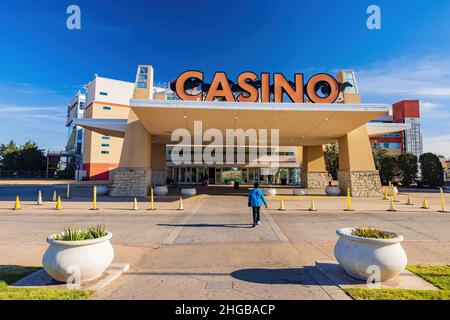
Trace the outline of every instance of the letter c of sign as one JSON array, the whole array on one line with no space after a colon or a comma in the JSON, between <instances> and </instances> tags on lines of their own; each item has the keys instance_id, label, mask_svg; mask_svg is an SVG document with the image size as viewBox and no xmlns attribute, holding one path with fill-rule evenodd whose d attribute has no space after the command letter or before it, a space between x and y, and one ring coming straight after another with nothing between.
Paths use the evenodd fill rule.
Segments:
<instances>
[{"instance_id":1,"label":"letter c of sign","mask_svg":"<svg viewBox=\"0 0 450 320\"><path fill-rule=\"evenodd\" d=\"M202 92L197 93L199 94L191 95L187 93L186 92L185 87L185 83L188 79L195 78L199 79L199 80L203 81L203 73L199 71L186 71L179 75L176 81L176 93L181 100L202 100Z\"/></svg>"},{"instance_id":2,"label":"letter c of sign","mask_svg":"<svg viewBox=\"0 0 450 320\"><path fill-rule=\"evenodd\" d=\"M306 93L310 101L314 103L332 103L338 98L339 94L339 85L336 79L330 75L325 73L320 73L315 75L310 78L306 85ZM322 82L326 82L329 86L330 92L328 96L324 97L319 96L316 91L316 85Z\"/></svg>"}]
</instances>

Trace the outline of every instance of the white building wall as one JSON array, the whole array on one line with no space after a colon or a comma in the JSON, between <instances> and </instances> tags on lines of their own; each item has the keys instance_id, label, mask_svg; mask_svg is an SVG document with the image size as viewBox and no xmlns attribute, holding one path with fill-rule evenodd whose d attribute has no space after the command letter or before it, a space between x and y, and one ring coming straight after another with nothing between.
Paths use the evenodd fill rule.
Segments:
<instances>
[{"instance_id":1,"label":"white building wall","mask_svg":"<svg viewBox=\"0 0 450 320\"><path fill-rule=\"evenodd\" d=\"M90 105L94 101L98 101L115 104L128 105L133 94L134 87L134 83L118 80L100 77L98 76L88 84L87 90L86 105Z\"/></svg>"}]
</instances>

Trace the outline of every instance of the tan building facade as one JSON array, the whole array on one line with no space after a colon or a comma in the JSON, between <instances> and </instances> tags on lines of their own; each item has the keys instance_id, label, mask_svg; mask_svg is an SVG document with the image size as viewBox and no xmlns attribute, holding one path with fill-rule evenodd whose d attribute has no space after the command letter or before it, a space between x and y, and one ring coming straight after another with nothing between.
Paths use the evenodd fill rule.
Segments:
<instances>
[{"instance_id":1,"label":"tan building facade","mask_svg":"<svg viewBox=\"0 0 450 320\"><path fill-rule=\"evenodd\" d=\"M387 112L388 105L361 104L354 73L350 70L340 71L336 77L337 82L344 85L334 103L321 103L254 102L222 101L213 98L209 101L185 100L173 100L173 92L167 92L153 86L153 67L139 65L135 83L124 82L98 77L88 86L86 118L76 123L85 128L85 147L83 163L90 179L102 178L111 180L113 196L140 196L148 194L149 186L165 184L170 181L181 183L198 183L204 180L214 183L224 183L237 180L243 183L261 182L300 185L307 188L325 188L331 179L325 168L323 145L333 143L339 144L339 164L338 183L344 193L349 188L353 196L376 196L380 194L381 188L378 172L375 168L369 139L370 135L404 130L406 126L381 124L371 125L369 121ZM278 169L274 171L258 159L255 163L217 164L174 164L169 152L175 143L172 139L172 133L179 128L194 135L195 122L201 121L203 130L213 129L226 135L226 130L275 129L279 132L278 143L271 156L276 156ZM254 146L250 145L243 149L246 153Z\"/></svg>"}]
</instances>

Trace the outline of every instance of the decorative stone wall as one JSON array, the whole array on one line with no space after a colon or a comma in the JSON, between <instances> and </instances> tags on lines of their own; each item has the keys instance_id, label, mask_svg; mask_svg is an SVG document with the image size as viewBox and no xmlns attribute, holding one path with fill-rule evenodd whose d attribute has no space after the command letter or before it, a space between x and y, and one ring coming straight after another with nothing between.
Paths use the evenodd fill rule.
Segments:
<instances>
[{"instance_id":1,"label":"decorative stone wall","mask_svg":"<svg viewBox=\"0 0 450 320\"><path fill-rule=\"evenodd\" d=\"M112 180L113 182L111 190L111 196L147 196L151 180L151 170L142 168L116 168L112 173Z\"/></svg>"},{"instance_id":2,"label":"decorative stone wall","mask_svg":"<svg viewBox=\"0 0 450 320\"><path fill-rule=\"evenodd\" d=\"M339 186L343 192L346 192L347 188L350 188L351 195L355 197L376 197L381 196L381 184L379 174L377 170L373 171L338 171L338 178Z\"/></svg>"},{"instance_id":3,"label":"decorative stone wall","mask_svg":"<svg viewBox=\"0 0 450 320\"><path fill-rule=\"evenodd\" d=\"M151 175L151 183L153 186L162 185L166 185L167 183L167 171L165 170L157 170L153 169Z\"/></svg>"},{"instance_id":4,"label":"decorative stone wall","mask_svg":"<svg viewBox=\"0 0 450 320\"><path fill-rule=\"evenodd\" d=\"M302 171L301 174L301 186L305 188L318 189L323 189L327 186L328 186L330 178L329 177L328 172L320 172Z\"/></svg>"}]
</instances>

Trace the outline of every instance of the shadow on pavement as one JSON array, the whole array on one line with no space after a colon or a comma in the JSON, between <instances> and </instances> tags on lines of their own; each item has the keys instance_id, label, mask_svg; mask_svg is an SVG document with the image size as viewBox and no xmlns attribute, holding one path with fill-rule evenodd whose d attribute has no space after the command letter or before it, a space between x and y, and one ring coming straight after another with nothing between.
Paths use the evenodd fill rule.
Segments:
<instances>
[{"instance_id":1,"label":"shadow on pavement","mask_svg":"<svg viewBox=\"0 0 450 320\"><path fill-rule=\"evenodd\" d=\"M253 228L253 224L210 224L200 223L198 224L157 224L157 226L177 227L198 227L203 228L214 227L233 228Z\"/></svg>"},{"instance_id":2,"label":"shadow on pavement","mask_svg":"<svg viewBox=\"0 0 450 320\"><path fill-rule=\"evenodd\" d=\"M312 277L307 274L308 267L304 268L294 268L272 269L258 268L242 269L234 271L230 275L234 278L238 280L255 283L264 284L288 284L311 285L319 285Z\"/></svg>"}]
</instances>

